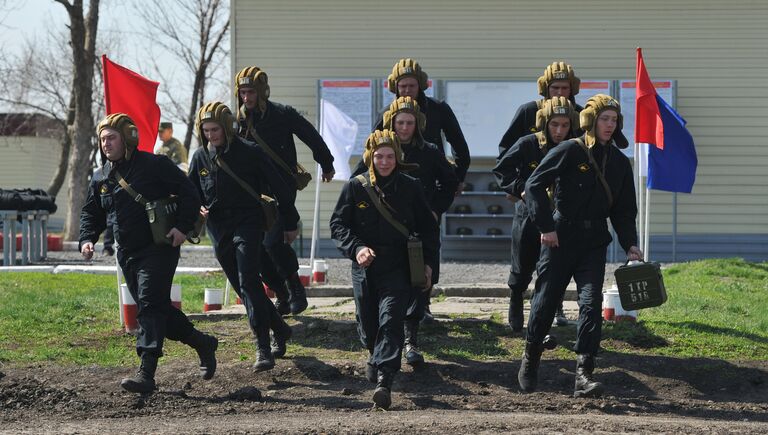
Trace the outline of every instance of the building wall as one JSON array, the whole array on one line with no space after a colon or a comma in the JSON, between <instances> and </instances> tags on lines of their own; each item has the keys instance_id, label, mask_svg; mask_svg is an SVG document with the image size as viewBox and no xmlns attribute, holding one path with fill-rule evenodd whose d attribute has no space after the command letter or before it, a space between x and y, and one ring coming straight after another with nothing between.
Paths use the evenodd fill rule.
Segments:
<instances>
[{"instance_id":1,"label":"building wall","mask_svg":"<svg viewBox=\"0 0 768 435\"><path fill-rule=\"evenodd\" d=\"M60 146L56 139L42 137L22 136L0 136L0 188L8 189L15 188L23 188L46 189L50 182L57 168ZM55 229L61 229L66 214L67 184L66 179L57 196L56 203L59 209L50 217L50 228Z\"/></svg>"},{"instance_id":2,"label":"building wall","mask_svg":"<svg viewBox=\"0 0 768 435\"><path fill-rule=\"evenodd\" d=\"M692 195L678 194L678 231L681 236L704 237L708 234L768 234L768 170L768 87L762 85L768 78L768 2L753 0L716 1L712 0L581 1L483 0L422 0L356 1L270 0L252 1L232 0L232 71L254 64L269 72L272 99L293 105L314 123L317 118L317 79L347 77L381 78L387 75L395 61L402 57L415 57L432 77L442 79L535 80L552 60L564 60L573 64L579 77L601 79L635 79L635 47L642 47L651 78L677 80L677 106L695 139L699 158L697 179ZM672 230L672 194L652 192L652 234L669 234ZM322 193L321 237L329 237L327 221L341 184L336 181ZM298 203L306 231L310 230L314 191L310 187L300 194ZM312 162L307 148L299 145L302 164Z\"/></svg>"}]
</instances>

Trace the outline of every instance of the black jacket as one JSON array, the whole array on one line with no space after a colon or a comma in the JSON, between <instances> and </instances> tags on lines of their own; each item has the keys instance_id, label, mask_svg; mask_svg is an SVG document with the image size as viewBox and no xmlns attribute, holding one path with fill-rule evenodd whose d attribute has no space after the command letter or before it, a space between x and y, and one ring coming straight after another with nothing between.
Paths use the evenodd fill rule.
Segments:
<instances>
[{"instance_id":1,"label":"black jacket","mask_svg":"<svg viewBox=\"0 0 768 435\"><path fill-rule=\"evenodd\" d=\"M296 230L299 216L294 205L296 192L292 177L286 180L279 175L278 170L263 150L258 147L247 144L236 136L220 156L233 172L259 194L268 192L278 200L278 210L283 219L286 231ZM263 213L258 201L235 180L213 161L208 146L197 149L192 159L188 175L203 200L203 204L209 209L211 218L215 219L219 216L229 216L245 214L254 214L263 220Z\"/></svg>"},{"instance_id":2,"label":"black jacket","mask_svg":"<svg viewBox=\"0 0 768 435\"><path fill-rule=\"evenodd\" d=\"M357 179L354 178L345 183L330 221L332 236L339 250L356 264L356 255L359 249L368 247L374 250L376 257L368 270L375 275L385 275L393 271L408 267L406 237L398 231L379 213L365 189ZM434 270L439 262L439 250L440 246L438 225L427 205L421 185L419 181L397 170L386 179L380 178L378 182L384 194L384 199L396 212L391 212L394 218L401 223L413 233L417 233L423 242L424 262ZM369 181L369 174L362 175Z\"/></svg>"},{"instance_id":3,"label":"black jacket","mask_svg":"<svg viewBox=\"0 0 768 435\"><path fill-rule=\"evenodd\" d=\"M450 143L455 161L456 167L455 171L459 181L463 182L471 162L470 151L467 143L457 119L451 108L446 102L433 99L421 92L417 100L421 111L426 117L426 129L422 134L425 141L436 144L439 151L444 155L445 151L441 131L444 133L446 140ZM375 130L383 130L383 116L380 116Z\"/></svg>"},{"instance_id":4,"label":"black jacket","mask_svg":"<svg viewBox=\"0 0 768 435\"><path fill-rule=\"evenodd\" d=\"M509 148L522 137L538 131L536 128L536 114L538 110L538 105L543 99L528 102L520 106L514 116L508 129L503 136L499 144L499 158L504 155L507 149ZM584 110L581 106L575 103L575 99L570 98L577 112ZM572 126L572 129L580 135L577 126Z\"/></svg>"},{"instance_id":5,"label":"black jacket","mask_svg":"<svg viewBox=\"0 0 768 435\"><path fill-rule=\"evenodd\" d=\"M258 134L281 158L290 168L295 168L297 161L297 153L293 136L295 135L312 150L313 159L319 163L324 173L328 173L334 170L333 164L334 158L323 139L313 125L298 113L293 107L268 101L266 112L264 116L258 110L245 111L244 106L240 108L239 135L251 142L257 142L248 132L248 120ZM278 167L282 176L286 178L291 178L282 168ZM308 172L313 173L311 167Z\"/></svg>"},{"instance_id":6,"label":"black jacket","mask_svg":"<svg viewBox=\"0 0 768 435\"><path fill-rule=\"evenodd\" d=\"M542 160L548 150L541 148L536 134L529 134L521 138L502 155L493 169L493 173L496 178L498 184L502 190L519 198L521 198L525 188L525 184L527 180Z\"/></svg>"},{"instance_id":7,"label":"black jacket","mask_svg":"<svg viewBox=\"0 0 768 435\"><path fill-rule=\"evenodd\" d=\"M409 144L402 144L405 163L417 163L420 168L409 171L409 175L421 181L427 202L431 210L439 216L447 211L453 201L458 184L458 179L453 168L443 155L434 144L426 142L420 146ZM351 176L366 173L368 169L361 158Z\"/></svg>"},{"instance_id":8,"label":"black jacket","mask_svg":"<svg viewBox=\"0 0 768 435\"><path fill-rule=\"evenodd\" d=\"M613 145L595 145L592 149L594 159L604 172L613 197L613 203L610 207L606 192L589 160L587 153L574 138L563 142L548 152L526 183L526 201L532 219L541 233L557 231L561 243L570 238L577 237L580 243L592 246L607 245L612 240L605 220L609 218L618 236L620 244L625 251L637 243L636 219L637 211L633 173L628 158ZM553 214L546 188L556 182L554 202L557 211ZM604 169L603 159L607 152Z\"/></svg>"},{"instance_id":9,"label":"black jacket","mask_svg":"<svg viewBox=\"0 0 768 435\"><path fill-rule=\"evenodd\" d=\"M153 238L145 207L139 203L119 185L115 177L115 170L119 171L127 183L139 194L149 201L166 198L173 194L178 196L177 202L178 210L176 228L184 234L192 230L200 208L200 198L194 187L180 169L167 157L136 150L130 161L108 162L96 171L89 186L87 198L80 217L80 245L89 241L95 243L108 222L113 226L115 238L121 250L128 253L135 252L153 244Z\"/></svg>"}]
</instances>

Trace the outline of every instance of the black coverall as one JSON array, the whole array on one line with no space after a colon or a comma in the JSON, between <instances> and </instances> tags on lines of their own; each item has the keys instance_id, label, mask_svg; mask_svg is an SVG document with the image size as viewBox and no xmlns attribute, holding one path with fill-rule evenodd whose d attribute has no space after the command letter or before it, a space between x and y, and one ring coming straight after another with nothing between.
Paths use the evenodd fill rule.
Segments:
<instances>
[{"instance_id":1,"label":"black coverall","mask_svg":"<svg viewBox=\"0 0 768 435\"><path fill-rule=\"evenodd\" d=\"M442 137L441 130L451 147L456 166L455 172L459 182L463 182L471 162L469 148L457 119L449 105L445 102L428 97L421 90L417 102L421 111L426 117L426 127L422 134L425 141L437 145L438 150L445 156L444 143ZM377 130L383 130L383 117L379 115L379 121L375 128Z\"/></svg>"},{"instance_id":2,"label":"black coverall","mask_svg":"<svg viewBox=\"0 0 768 435\"><path fill-rule=\"evenodd\" d=\"M527 339L529 343L540 344L548 333L557 307L571 278L575 280L578 293L579 315L577 326L577 337L574 349L578 354L596 355L600 345L602 320L601 309L607 245L612 241L607 224L608 217L625 251L637 244L635 191L632 169L628 158L614 146L597 144L590 149L599 168L590 165L587 153L575 140L568 140L553 148L534 171L526 183L526 200L531 218L541 233L557 232L559 247L542 246L534 295L528 324ZM611 206L605 190L597 176L596 169L603 172L611 191L613 202ZM554 202L557 211L553 214L546 188L556 182Z\"/></svg>"},{"instance_id":3,"label":"black coverall","mask_svg":"<svg viewBox=\"0 0 768 435\"><path fill-rule=\"evenodd\" d=\"M180 247L154 244L146 209L120 186L116 180L114 171L118 170L131 187L149 201L166 198L172 194L178 196L178 210L176 228L183 233L191 231L200 209L200 197L183 172L169 158L136 150L129 161L107 162L99 176L94 176L89 186L88 195L80 217L80 248L84 242L95 242L110 221L118 244L117 259L123 271L126 283L138 309L137 319L140 327L136 345L138 355L148 352L158 357L162 356L163 341L166 337L172 340L181 341L189 337L194 328L185 315L171 304L170 293L173 278L180 255Z\"/></svg>"},{"instance_id":4,"label":"black coverall","mask_svg":"<svg viewBox=\"0 0 768 435\"><path fill-rule=\"evenodd\" d=\"M499 144L499 159L503 156L505 152L521 138L525 136L538 131L536 127L536 114L539 109L539 104L545 100L541 99L528 102L520 106L514 116L508 129L503 136ZM580 105L576 104L573 96L570 99L576 111L579 112L584 109Z\"/></svg>"},{"instance_id":5,"label":"black coverall","mask_svg":"<svg viewBox=\"0 0 768 435\"><path fill-rule=\"evenodd\" d=\"M295 135L312 150L313 159L320 164L323 173L334 172L333 162L334 158L324 141L312 124L299 114L293 107L268 101L265 115L256 109L246 111L242 106L239 133L241 137L260 146L249 131L250 126L290 168L295 168L297 161L296 147L293 136ZM261 257L262 276L269 287L278 290L284 287L284 280L297 272L299 267L296 254L289 244L283 243L283 232L292 229L287 227L281 215L274 226L264 236L263 244L266 254ZM275 162L274 164L280 176L287 185L294 186L291 205L295 202L296 191L294 178ZM309 167L309 171L314 177L314 171Z\"/></svg>"},{"instance_id":6,"label":"black coverall","mask_svg":"<svg viewBox=\"0 0 768 435\"><path fill-rule=\"evenodd\" d=\"M209 211L207 229L212 240L216 256L228 279L245 305L251 329L257 337L259 348L269 348L269 328L276 330L283 327L283 321L264 291L260 274L260 260L264 233L261 228L264 216L260 203L234 179L214 162L213 158L222 158L234 173L257 192L270 191L277 199L280 218L286 231L296 230L299 217L294 205L296 191L292 181L283 178L265 153L259 148L245 143L236 136L221 153L217 154L218 149L209 145L197 150L190 164L189 176Z\"/></svg>"},{"instance_id":7,"label":"black coverall","mask_svg":"<svg viewBox=\"0 0 768 435\"><path fill-rule=\"evenodd\" d=\"M440 224L440 216L448 210L453 201L458 184L458 180L453 167L433 143L423 142L419 145L412 144L401 144L405 163L415 163L419 165L418 169L410 170L407 174L421 181L427 203L431 211L437 215L437 223ZM409 307L406 320L422 321L430 296L429 292L417 291L414 299ZM361 158L351 177L366 173L368 169ZM432 285L437 284L439 280L439 260L432 269Z\"/></svg>"},{"instance_id":8,"label":"black coverall","mask_svg":"<svg viewBox=\"0 0 768 435\"><path fill-rule=\"evenodd\" d=\"M344 186L330 221L332 236L341 253L352 260L352 275L359 335L362 343L372 355L370 363L382 371L394 372L399 370L404 337L403 321L414 290L411 286L407 250L406 237L393 227L377 210L362 184L356 179L351 179ZM397 170L388 177L377 176L377 185L381 192L380 196L394 211L390 211L395 219L401 223L413 233L417 233L423 242L424 263L434 268L439 260L439 234L437 224L428 207L419 181ZM376 256L371 265L365 269L357 264L356 255L364 246L372 249ZM369 173L363 175L370 182Z\"/></svg>"},{"instance_id":9,"label":"black coverall","mask_svg":"<svg viewBox=\"0 0 768 435\"><path fill-rule=\"evenodd\" d=\"M508 285L513 293L511 298L517 298L517 303L522 304L522 294L527 289L538 261L541 247L539 231L530 219L528 207L523 199L514 204L515 209L511 232L511 264ZM522 198L526 182L534 170L541 162L548 150L545 145L541 145L536 134L531 134L522 137L501 156L493 170L497 182L502 190L518 198ZM513 304L511 299L509 319L513 319ZM512 327L523 327L520 323Z\"/></svg>"}]
</instances>

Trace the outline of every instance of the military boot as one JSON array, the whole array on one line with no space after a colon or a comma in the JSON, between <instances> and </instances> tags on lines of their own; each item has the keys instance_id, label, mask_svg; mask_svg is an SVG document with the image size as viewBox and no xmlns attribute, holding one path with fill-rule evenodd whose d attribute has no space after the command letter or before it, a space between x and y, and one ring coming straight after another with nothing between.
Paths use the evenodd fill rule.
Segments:
<instances>
[{"instance_id":1,"label":"military boot","mask_svg":"<svg viewBox=\"0 0 768 435\"><path fill-rule=\"evenodd\" d=\"M218 338L205 334L195 329L190 336L181 341L195 349L198 355L200 363L199 369L203 380L210 380L214 375L217 367L217 363L215 353L218 347Z\"/></svg>"},{"instance_id":2,"label":"military boot","mask_svg":"<svg viewBox=\"0 0 768 435\"><path fill-rule=\"evenodd\" d=\"M391 391L395 373L390 369L383 369L378 371L377 384L373 396L373 401L375 405L385 410L389 409L391 402Z\"/></svg>"},{"instance_id":3,"label":"military boot","mask_svg":"<svg viewBox=\"0 0 768 435\"><path fill-rule=\"evenodd\" d=\"M524 314L524 308L523 293L521 290L511 290L510 303L508 314L508 322L513 332L519 333L523 330Z\"/></svg>"},{"instance_id":4,"label":"military boot","mask_svg":"<svg viewBox=\"0 0 768 435\"><path fill-rule=\"evenodd\" d=\"M404 321L405 343L405 355L406 363L412 366L417 366L424 363L424 358L418 349L417 344L417 337L419 326L419 321Z\"/></svg>"},{"instance_id":5,"label":"military boot","mask_svg":"<svg viewBox=\"0 0 768 435\"><path fill-rule=\"evenodd\" d=\"M271 351L274 358L282 358L286 353L286 342L292 337L292 328L280 318L281 322L277 327L272 330L271 337Z\"/></svg>"},{"instance_id":6,"label":"military boot","mask_svg":"<svg viewBox=\"0 0 768 435\"><path fill-rule=\"evenodd\" d=\"M304 311L308 306L308 302L306 296L306 290L300 280L298 273L295 273L287 279L287 285L290 296L289 301L291 314L296 315Z\"/></svg>"},{"instance_id":7,"label":"military boot","mask_svg":"<svg viewBox=\"0 0 768 435\"><path fill-rule=\"evenodd\" d=\"M267 283L267 284L271 290L275 293L276 299L275 306L278 312L281 316L285 316L291 313L290 302L289 304L290 295L286 286L284 282L274 283L275 284Z\"/></svg>"},{"instance_id":8,"label":"military boot","mask_svg":"<svg viewBox=\"0 0 768 435\"><path fill-rule=\"evenodd\" d=\"M518 381L521 389L526 392L532 392L536 390L538 378L538 370L542 353L544 349L543 344L535 344L528 342L526 344L518 375Z\"/></svg>"},{"instance_id":9,"label":"military boot","mask_svg":"<svg viewBox=\"0 0 768 435\"><path fill-rule=\"evenodd\" d=\"M553 326L557 326L559 327L566 326L570 323L564 313L562 300L556 312L554 321Z\"/></svg>"},{"instance_id":10,"label":"military boot","mask_svg":"<svg viewBox=\"0 0 768 435\"><path fill-rule=\"evenodd\" d=\"M275 360L270 348L258 348L256 355L256 361L253 367L256 371L265 371L273 369L275 365Z\"/></svg>"},{"instance_id":11,"label":"military boot","mask_svg":"<svg viewBox=\"0 0 768 435\"><path fill-rule=\"evenodd\" d=\"M366 366L365 375L367 380L372 383L377 383L377 377L378 371L375 364L373 362L373 358L371 354L367 362L366 361Z\"/></svg>"},{"instance_id":12,"label":"military boot","mask_svg":"<svg viewBox=\"0 0 768 435\"><path fill-rule=\"evenodd\" d=\"M594 380L593 375L595 363L594 360L594 356L586 354L579 354L577 357L577 361L575 382L574 397L600 397L603 392L603 386L601 383Z\"/></svg>"},{"instance_id":13,"label":"military boot","mask_svg":"<svg viewBox=\"0 0 768 435\"><path fill-rule=\"evenodd\" d=\"M135 376L121 380L121 387L129 392L146 394L152 392L156 389L156 384L154 378L158 362L158 357L152 354L144 352L141 357L141 365Z\"/></svg>"}]
</instances>

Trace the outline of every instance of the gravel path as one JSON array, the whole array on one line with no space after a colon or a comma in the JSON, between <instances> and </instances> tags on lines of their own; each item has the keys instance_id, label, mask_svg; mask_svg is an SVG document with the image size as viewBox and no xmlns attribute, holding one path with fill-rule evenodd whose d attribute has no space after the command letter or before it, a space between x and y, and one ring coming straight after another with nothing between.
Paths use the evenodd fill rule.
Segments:
<instances>
[{"instance_id":1,"label":"gravel path","mask_svg":"<svg viewBox=\"0 0 768 435\"><path fill-rule=\"evenodd\" d=\"M440 283L445 285L466 284L477 284L506 285L510 264L497 262L443 262L441 266ZM74 251L61 251L59 252L49 252L48 258L43 264L79 264L110 265L115 263L114 257L104 256L97 252L92 262L85 261L79 253ZM328 279L329 283L351 285L350 276L350 269L351 261L343 258L330 258L326 260L329 266ZM192 267L220 267L212 252L196 250L197 251L183 251L179 266ZM613 281L613 271L621 264L614 263L606 265L606 285L611 285ZM300 264L309 264L309 259L303 258L298 260Z\"/></svg>"}]
</instances>

